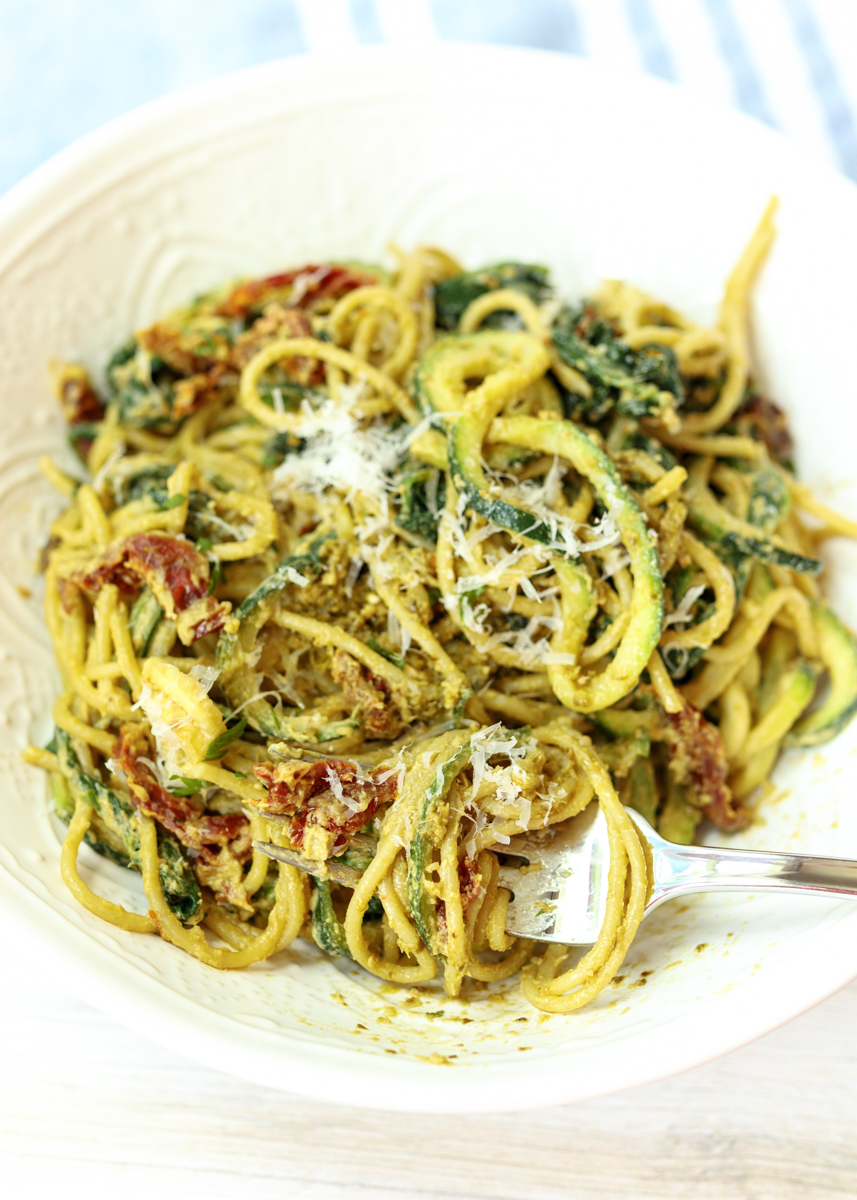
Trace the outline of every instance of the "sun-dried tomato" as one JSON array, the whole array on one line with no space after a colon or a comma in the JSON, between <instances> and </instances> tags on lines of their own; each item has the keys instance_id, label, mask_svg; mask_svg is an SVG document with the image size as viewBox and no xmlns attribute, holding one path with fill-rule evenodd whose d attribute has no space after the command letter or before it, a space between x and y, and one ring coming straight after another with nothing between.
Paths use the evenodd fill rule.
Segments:
<instances>
[{"instance_id":1,"label":"sun-dried tomato","mask_svg":"<svg viewBox=\"0 0 857 1200\"><path fill-rule=\"evenodd\" d=\"M679 713L665 715L667 726L675 735L670 741L671 769L678 780L689 784L704 805L705 815L720 829L729 832L745 828L750 819L750 813L733 795L727 783L728 763L722 736L717 728L705 719L701 712L687 703Z\"/></svg>"},{"instance_id":2,"label":"sun-dried tomato","mask_svg":"<svg viewBox=\"0 0 857 1200\"><path fill-rule=\"evenodd\" d=\"M297 269L240 284L218 305L217 312L221 315L233 318L245 318L250 310L260 310L269 301L285 299L291 307L308 308L322 299L336 299L359 287L376 283L374 276L334 264L309 264Z\"/></svg>"},{"instance_id":3,"label":"sun-dried tomato","mask_svg":"<svg viewBox=\"0 0 857 1200\"><path fill-rule=\"evenodd\" d=\"M295 847L303 845L308 827L314 826L336 835L330 853L335 854L344 849L352 835L366 826L375 816L380 806L393 800L397 791L396 776L381 780L377 777L385 772L362 773L355 764L341 759L333 758L314 762L292 761L280 763L263 762L254 766L254 775L268 787L268 795L256 804L261 812L290 817L288 824L289 837Z\"/></svg>"},{"instance_id":4,"label":"sun-dried tomato","mask_svg":"<svg viewBox=\"0 0 857 1200\"><path fill-rule=\"evenodd\" d=\"M130 799L142 811L156 820L165 828L174 833L182 844L194 850L204 859L214 861L220 848L228 845L234 854L237 849L244 859L249 858L252 849L248 835L250 821L242 814L204 814L190 797L178 796L159 785L150 766L141 759L150 758L153 752L147 736L137 725L122 726L112 755L128 779Z\"/></svg>"},{"instance_id":5,"label":"sun-dried tomato","mask_svg":"<svg viewBox=\"0 0 857 1200\"><path fill-rule=\"evenodd\" d=\"M208 560L185 540L157 533L138 533L131 535L115 545L93 565L71 581L91 593L97 593L105 583L113 583L126 595L134 594L144 584L150 587L170 620L194 605L200 607L199 616L192 626L192 641L220 629L232 607L208 595L210 574Z\"/></svg>"}]
</instances>

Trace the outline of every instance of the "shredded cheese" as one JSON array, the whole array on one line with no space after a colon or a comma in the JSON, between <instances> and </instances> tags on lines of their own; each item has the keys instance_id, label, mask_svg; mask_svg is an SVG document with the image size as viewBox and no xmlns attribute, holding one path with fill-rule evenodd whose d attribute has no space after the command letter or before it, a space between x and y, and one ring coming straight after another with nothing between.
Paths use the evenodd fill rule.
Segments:
<instances>
[{"instance_id":1,"label":"shredded cheese","mask_svg":"<svg viewBox=\"0 0 857 1200\"><path fill-rule=\"evenodd\" d=\"M688 588L676 609L667 615L664 621L664 626L688 624L693 618L692 609L705 590L705 585Z\"/></svg>"},{"instance_id":2,"label":"shredded cheese","mask_svg":"<svg viewBox=\"0 0 857 1200\"><path fill-rule=\"evenodd\" d=\"M212 666L207 666L203 664L197 664L190 668L189 675L202 685L206 695L209 693L214 683L220 674L219 669Z\"/></svg>"},{"instance_id":3,"label":"shredded cheese","mask_svg":"<svg viewBox=\"0 0 857 1200\"><path fill-rule=\"evenodd\" d=\"M474 805L478 795L485 785L493 787L498 801L512 811L500 821L513 820L526 829L531 813L531 801L522 794L527 777L520 760L526 757L531 747L530 740L511 734L497 723L477 732L471 739L471 763L473 775L469 804ZM490 759L501 756L509 760L507 765L491 764Z\"/></svg>"},{"instance_id":4,"label":"shredded cheese","mask_svg":"<svg viewBox=\"0 0 857 1200\"><path fill-rule=\"evenodd\" d=\"M405 657L410 646L412 639L410 634L400 623L398 619L392 611L388 610L387 615L387 629L388 635L393 642L400 644L401 658Z\"/></svg>"},{"instance_id":5,"label":"shredded cheese","mask_svg":"<svg viewBox=\"0 0 857 1200\"><path fill-rule=\"evenodd\" d=\"M300 587L306 587L309 583L308 579L294 568L288 565L284 571L287 581Z\"/></svg>"},{"instance_id":6,"label":"shredded cheese","mask_svg":"<svg viewBox=\"0 0 857 1200\"><path fill-rule=\"evenodd\" d=\"M407 426L405 434L390 430L389 425L379 421L362 425L348 409L361 395L363 384L341 386L341 402L326 398L315 410L305 399L301 409L301 420L296 432L304 441L300 454L289 455L273 473L273 489L275 493L279 485L295 486L316 496L332 488L345 492L347 501L360 491L383 505L392 486L391 476L401 459L411 432Z\"/></svg>"},{"instance_id":7,"label":"shredded cheese","mask_svg":"<svg viewBox=\"0 0 857 1200\"><path fill-rule=\"evenodd\" d=\"M545 628L549 633L558 630L562 624L561 616L557 613L555 615L539 614L532 617L522 629L515 631L509 631L493 635L494 643L507 645L520 657L523 664L527 669L536 668L549 661L548 657L551 653L549 636L535 640L534 636L541 628Z\"/></svg>"},{"instance_id":8,"label":"shredded cheese","mask_svg":"<svg viewBox=\"0 0 857 1200\"><path fill-rule=\"evenodd\" d=\"M149 722L156 749L156 757L154 762L140 759L152 768L160 785L165 788L169 787L171 776L181 776L185 753L179 738L171 725L167 723L163 717L160 703L148 685L144 683L141 690L140 699L133 707L143 711Z\"/></svg>"}]
</instances>

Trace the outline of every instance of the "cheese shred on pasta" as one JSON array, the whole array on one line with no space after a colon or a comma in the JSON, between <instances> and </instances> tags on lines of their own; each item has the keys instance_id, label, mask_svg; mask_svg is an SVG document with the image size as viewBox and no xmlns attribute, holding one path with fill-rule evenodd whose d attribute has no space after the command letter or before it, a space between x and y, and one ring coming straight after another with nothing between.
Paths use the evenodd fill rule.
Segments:
<instances>
[{"instance_id":1,"label":"cheese shred on pasta","mask_svg":"<svg viewBox=\"0 0 857 1200\"><path fill-rule=\"evenodd\" d=\"M525 997L545 1012L568 1012L589 1002L614 978L641 921L650 879L631 805L671 841L690 842L704 818L726 831L746 827L784 745L816 745L837 733L857 709L857 642L826 605L818 583L822 539L857 532L794 478L785 415L755 388L747 348L751 287L773 239L773 201L728 282L717 325L706 329L631 285L610 280L582 304L561 304L543 267L511 262L468 273L437 248L398 255L397 269L329 262L231 285L139 332L113 356L98 390L80 365L54 363L53 378L85 482L44 461L44 476L69 500L45 547L46 615L62 678L52 743L26 757L49 773L54 807L69 826L60 868L72 894L94 914L130 932L155 933L214 968L239 968L271 956L301 936L403 987L441 976L449 995L519 974ZM573 966L566 947L541 945L506 934L508 891L499 883L503 849L516 834L564 822L593 802L604 810L611 847L607 912L597 943ZM141 873L150 912L144 917L97 896L79 877L76 857L84 839L100 853ZM280 846L293 861L275 863L256 846Z\"/></svg>"}]
</instances>

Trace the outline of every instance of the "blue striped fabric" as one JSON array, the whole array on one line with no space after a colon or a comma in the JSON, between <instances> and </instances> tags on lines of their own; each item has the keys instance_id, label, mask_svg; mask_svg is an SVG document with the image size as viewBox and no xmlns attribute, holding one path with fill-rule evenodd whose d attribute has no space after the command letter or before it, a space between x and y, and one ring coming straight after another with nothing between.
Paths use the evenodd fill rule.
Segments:
<instances>
[{"instance_id":1,"label":"blue striped fabric","mask_svg":"<svg viewBox=\"0 0 857 1200\"><path fill-rule=\"evenodd\" d=\"M846 97L837 68L828 49L823 31L809 0L782 0L793 23L795 37L802 48L815 93L822 109L829 136L836 149L841 169L852 178L857 180L857 129L854 112Z\"/></svg>"},{"instance_id":2,"label":"blue striped fabric","mask_svg":"<svg viewBox=\"0 0 857 1200\"><path fill-rule=\"evenodd\" d=\"M650 0L624 0L628 23L638 45L643 64L648 73L673 82L677 79L676 73L670 50Z\"/></svg>"},{"instance_id":3,"label":"blue striped fabric","mask_svg":"<svg viewBox=\"0 0 857 1200\"><path fill-rule=\"evenodd\" d=\"M74 138L135 105L220 72L306 51L354 45L442 38L527 45L587 56L623 69L643 71L687 86L737 107L798 140L815 155L857 180L857 0L239 0L150 0L133 6L109 0L42 0L32 4L5 2L0 9L0 192Z\"/></svg>"},{"instance_id":4,"label":"blue striped fabric","mask_svg":"<svg viewBox=\"0 0 857 1200\"><path fill-rule=\"evenodd\" d=\"M718 48L731 74L735 102L742 110L772 126L776 123L769 110L764 91L764 86L752 57L749 52L732 8L732 0L705 0Z\"/></svg>"},{"instance_id":5,"label":"blue striped fabric","mask_svg":"<svg viewBox=\"0 0 857 1200\"><path fill-rule=\"evenodd\" d=\"M489 41L515 45L524 45L579 54L585 53L576 8L565 0L538 0L537 4L518 0L433 0L431 8L439 37L452 40Z\"/></svg>"},{"instance_id":6,"label":"blue striped fabric","mask_svg":"<svg viewBox=\"0 0 857 1200\"><path fill-rule=\"evenodd\" d=\"M381 43L384 39L373 0L350 0L350 14L358 40L364 44Z\"/></svg>"}]
</instances>

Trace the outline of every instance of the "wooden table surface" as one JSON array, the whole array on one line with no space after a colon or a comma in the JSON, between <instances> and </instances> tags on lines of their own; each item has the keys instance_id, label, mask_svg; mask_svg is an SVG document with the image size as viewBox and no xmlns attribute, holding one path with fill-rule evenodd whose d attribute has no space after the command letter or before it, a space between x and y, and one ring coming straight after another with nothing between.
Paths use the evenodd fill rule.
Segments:
<instances>
[{"instance_id":1,"label":"wooden table surface","mask_svg":"<svg viewBox=\"0 0 857 1200\"><path fill-rule=\"evenodd\" d=\"M717 1062L666 1081L590 1102L510 1115L436 1116L382 1114L348 1106L346 1096L332 1096L330 1106L251 1085L170 1054L125 1029L68 993L51 965L34 959L16 933L8 940L0 1007L3 1036L0 1052L0 1190L7 1197L127 1200L194 1199L400 1200L561 1200L838 1200L857 1196L857 982L779 1031Z\"/></svg>"}]
</instances>

